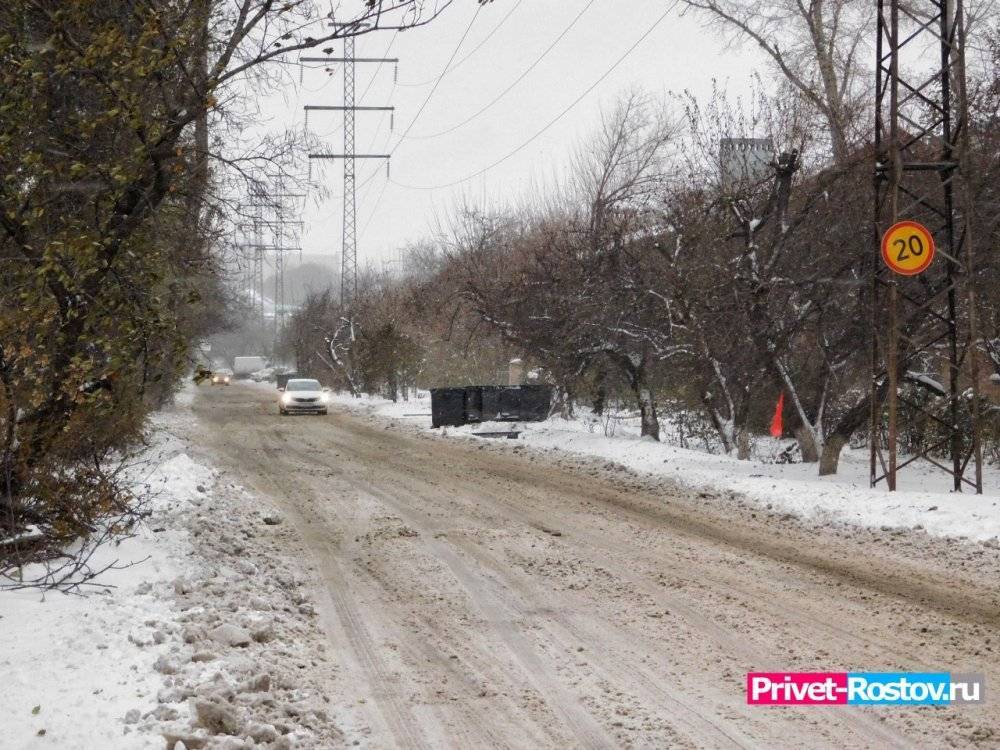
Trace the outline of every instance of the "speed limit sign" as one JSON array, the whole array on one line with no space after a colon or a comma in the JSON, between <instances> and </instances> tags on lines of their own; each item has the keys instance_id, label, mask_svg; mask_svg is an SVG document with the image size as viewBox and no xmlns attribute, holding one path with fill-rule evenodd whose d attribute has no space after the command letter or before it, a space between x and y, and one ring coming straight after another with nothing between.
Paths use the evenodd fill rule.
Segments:
<instances>
[{"instance_id":1,"label":"speed limit sign","mask_svg":"<svg viewBox=\"0 0 1000 750\"><path fill-rule=\"evenodd\" d=\"M881 254L884 262L895 273L907 276L918 275L927 269L933 260L936 249L933 237L929 230L921 224L913 221L902 221L893 225L884 233L881 243Z\"/></svg>"}]
</instances>

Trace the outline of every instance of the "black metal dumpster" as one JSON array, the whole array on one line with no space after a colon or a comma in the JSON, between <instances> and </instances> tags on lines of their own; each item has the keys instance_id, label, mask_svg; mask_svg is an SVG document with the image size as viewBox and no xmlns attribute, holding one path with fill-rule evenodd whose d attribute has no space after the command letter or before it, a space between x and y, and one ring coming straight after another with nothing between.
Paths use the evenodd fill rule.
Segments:
<instances>
[{"instance_id":1,"label":"black metal dumpster","mask_svg":"<svg viewBox=\"0 0 1000 750\"><path fill-rule=\"evenodd\" d=\"M548 418L551 410L553 398L553 385L523 385L516 390L511 389L506 392L505 398L509 398L516 393L516 406L512 407L503 402L504 408L512 408L516 412L515 421L543 421Z\"/></svg>"},{"instance_id":2,"label":"black metal dumpster","mask_svg":"<svg viewBox=\"0 0 1000 750\"><path fill-rule=\"evenodd\" d=\"M465 412L465 388L438 388L431 390L432 410L432 426L435 428L443 426L458 426L466 423Z\"/></svg>"},{"instance_id":3,"label":"black metal dumpster","mask_svg":"<svg viewBox=\"0 0 1000 750\"><path fill-rule=\"evenodd\" d=\"M544 421L548 416L554 387L547 385L532 385L510 386L487 385L483 386L468 386L461 388L441 388L431 389L432 410L432 427L453 426L490 421Z\"/></svg>"}]
</instances>

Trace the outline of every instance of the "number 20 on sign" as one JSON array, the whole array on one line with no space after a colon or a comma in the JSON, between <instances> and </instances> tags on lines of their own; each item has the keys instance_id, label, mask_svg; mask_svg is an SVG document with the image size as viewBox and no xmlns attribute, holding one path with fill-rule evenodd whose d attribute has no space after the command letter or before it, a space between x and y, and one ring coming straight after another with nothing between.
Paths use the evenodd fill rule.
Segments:
<instances>
[{"instance_id":1,"label":"number 20 on sign","mask_svg":"<svg viewBox=\"0 0 1000 750\"><path fill-rule=\"evenodd\" d=\"M912 276L920 274L929 267L934 257L936 249L933 237L927 228L921 224L913 221L902 221L893 225L884 233L881 243L881 254L886 265L897 274Z\"/></svg>"}]
</instances>

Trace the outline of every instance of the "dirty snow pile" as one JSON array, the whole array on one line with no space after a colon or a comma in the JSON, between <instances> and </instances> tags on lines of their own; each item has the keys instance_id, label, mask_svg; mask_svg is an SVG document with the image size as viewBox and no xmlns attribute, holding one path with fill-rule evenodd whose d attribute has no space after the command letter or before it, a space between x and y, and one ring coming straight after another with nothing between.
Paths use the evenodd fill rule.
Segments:
<instances>
[{"instance_id":1,"label":"dirty snow pile","mask_svg":"<svg viewBox=\"0 0 1000 750\"><path fill-rule=\"evenodd\" d=\"M0 692L3 696L2 748L248 748L329 747L343 744L343 735L328 714L320 683L325 665L323 638L303 585L306 574L280 551L283 536L292 534L279 515L215 470L192 461L171 429L190 417L177 412L157 415L154 446L148 452L149 465L133 481L151 494L152 512L137 537L100 551L101 561L132 566L105 574L85 597L27 590L0 592Z\"/></svg>"},{"instance_id":2,"label":"dirty snow pile","mask_svg":"<svg viewBox=\"0 0 1000 750\"><path fill-rule=\"evenodd\" d=\"M984 472L984 495L950 493L951 477L921 461L899 474L899 492L889 494L883 486L869 488L867 450L843 450L838 475L819 477L816 464L778 463L775 459L792 441L757 436L754 460L740 461L733 457L640 438L638 420L621 420L609 432L607 422L582 410L579 417L567 420L555 416L543 423L488 423L432 430L433 434L479 440L471 435L477 432L520 430L519 442L540 450L562 450L646 474L668 478L690 488L737 493L766 509L790 513L811 522L829 524L847 523L872 528L919 528L934 536L964 538L1000 547L1000 467L988 466ZM346 394L337 394L334 401L341 406L430 431L430 395L422 391L417 398L396 402L374 397L353 398Z\"/></svg>"}]
</instances>

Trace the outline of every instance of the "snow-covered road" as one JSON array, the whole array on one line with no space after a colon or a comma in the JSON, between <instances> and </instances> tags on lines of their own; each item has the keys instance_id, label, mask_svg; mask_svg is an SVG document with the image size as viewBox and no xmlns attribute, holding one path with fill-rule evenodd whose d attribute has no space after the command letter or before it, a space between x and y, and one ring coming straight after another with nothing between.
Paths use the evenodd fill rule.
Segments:
<instances>
[{"instance_id":1,"label":"snow-covered road","mask_svg":"<svg viewBox=\"0 0 1000 750\"><path fill-rule=\"evenodd\" d=\"M155 511L144 533L106 555L145 562L107 579L118 587L83 599L26 592L0 593L0 693L5 715L0 748L159 748L180 737L187 748L486 747L984 747L1000 743L1000 714L990 708L766 708L746 706L744 675L749 671L921 670L982 673L990 686L1000 681L1000 552L992 547L900 529L830 524L727 491L677 485L669 476L632 473L619 461L570 453L543 442L456 440L415 425L416 419L376 414L336 407L328 417L278 417L273 389L236 385L187 390L174 409L158 416L153 472L135 479L156 489Z\"/></svg>"},{"instance_id":2,"label":"snow-covered road","mask_svg":"<svg viewBox=\"0 0 1000 750\"><path fill-rule=\"evenodd\" d=\"M634 475L614 464L524 447L512 441L461 442L399 428L382 418L339 412L326 417L278 418L272 391L237 387L205 393L194 402L207 459L242 480L287 517L314 570L311 583L336 670L328 690L335 713L356 727L344 737L377 747L815 747L974 746L1000 732L1000 715L976 709L770 710L746 706L743 689L748 670L948 670L985 673L989 684L1000 678L1000 655L997 651L1000 558L995 550L894 530L820 529L732 497L683 489L668 480Z\"/></svg>"}]
</instances>

